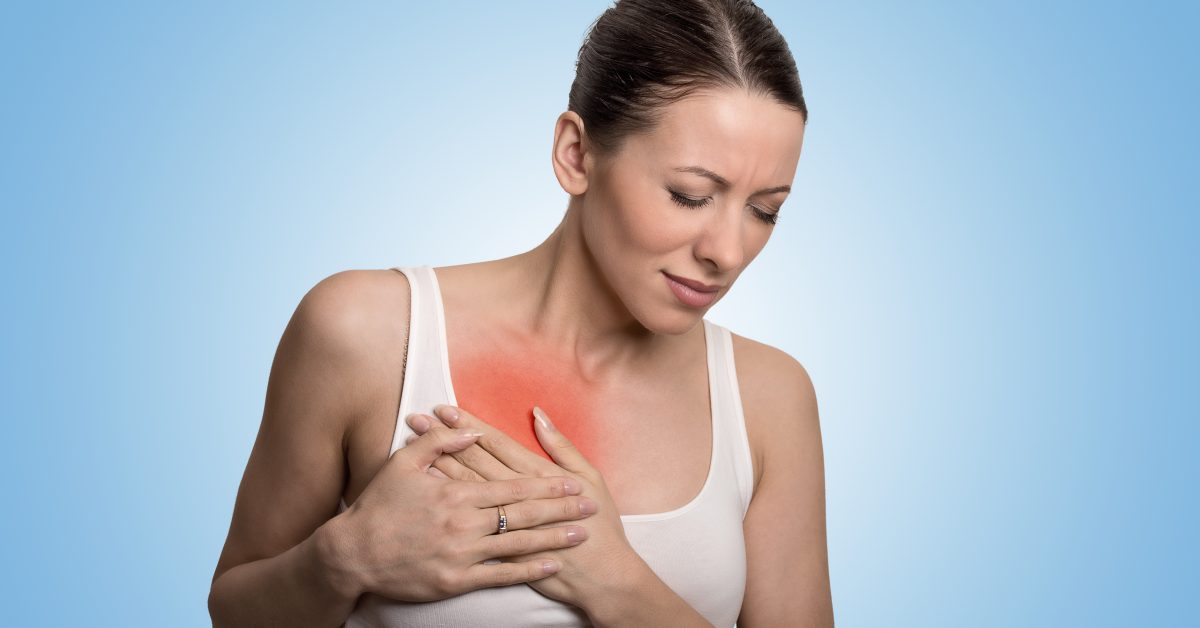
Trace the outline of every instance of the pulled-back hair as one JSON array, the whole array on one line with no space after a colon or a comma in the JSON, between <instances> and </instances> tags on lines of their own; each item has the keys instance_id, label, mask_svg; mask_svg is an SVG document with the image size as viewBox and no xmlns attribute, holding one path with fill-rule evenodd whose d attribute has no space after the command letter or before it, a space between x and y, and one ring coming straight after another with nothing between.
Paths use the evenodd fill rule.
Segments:
<instances>
[{"instance_id":1,"label":"pulled-back hair","mask_svg":"<svg viewBox=\"0 0 1200 628\"><path fill-rule=\"evenodd\" d=\"M801 113L806 123L808 115L796 66L787 44L770 19L750 0L619 0L591 24L578 53L575 79L569 92L568 107L583 119L586 134L599 154L614 154L628 135L651 130L657 124L660 108L701 89L739 87L771 98Z\"/></svg>"}]
</instances>

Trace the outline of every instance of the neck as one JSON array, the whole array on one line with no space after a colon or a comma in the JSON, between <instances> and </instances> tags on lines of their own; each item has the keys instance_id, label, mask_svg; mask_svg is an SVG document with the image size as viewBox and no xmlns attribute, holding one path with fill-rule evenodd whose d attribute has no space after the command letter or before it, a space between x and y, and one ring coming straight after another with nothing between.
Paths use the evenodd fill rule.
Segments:
<instances>
[{"instance_id":1,"label":"neck","mask_svg":"<svg viewBox=\"0 0 1200 628\"><path fill-rule=\"evenodd\" d=\"M604 379L604 374L618 368L636 365L667 339L646 329L629 311L598 268L582 235L579 208L573 201L561 222L545 241L529 251L497 261L504 278L499 284L505 291L506 314L516 333L535 339L541 345L554 348L561 359L573 361L580 375L588 380Z\"/></svg>"}]
</instances>

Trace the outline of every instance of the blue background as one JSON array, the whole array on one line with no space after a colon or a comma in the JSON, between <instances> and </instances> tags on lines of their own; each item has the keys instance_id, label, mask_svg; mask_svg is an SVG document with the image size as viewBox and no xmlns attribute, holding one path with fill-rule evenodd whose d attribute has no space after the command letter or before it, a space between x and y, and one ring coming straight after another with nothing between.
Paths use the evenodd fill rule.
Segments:
<instances>
[{"instance_id":1,"label":"blue background","mask_svg":"<svg viewBox=\"0 0 1200 628\"><path fill-rule=\"evenodd\" d=\"M783 349L806 365L817 388L824 434L832 586L838 626L1195 626L1198 583L1197 277L1197 5L1042 2L799 3L762 0L796 56L812 116L793 192L771 242L709 319ZM343 269L466 263L524 252L550 234L567 204L548 163L553 120L564 109L578 45L607 2L293 3L6 3L0 10L3 338L5 430L2 604L7 625L208 626L206 596L244 466L257 429L274 348L300 296L322 278Z\"/></svg>"}]
</instances>

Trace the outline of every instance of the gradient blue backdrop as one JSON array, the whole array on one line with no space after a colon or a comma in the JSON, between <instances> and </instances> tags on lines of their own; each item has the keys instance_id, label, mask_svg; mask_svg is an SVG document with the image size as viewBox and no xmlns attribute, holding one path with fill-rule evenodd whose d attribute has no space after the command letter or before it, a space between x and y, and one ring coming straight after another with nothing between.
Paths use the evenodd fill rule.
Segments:
<instances>
[{"instance_id":1,"label":"gradient blue backdrop","mask_svg":"<svg viewBox=\"0 0 1200 628\"><path fill-rule=\"evenodd\" d=\"M770 244L708 318L789 352L807 366L818 390L826 454L831 577L838 626L1197 626L1197 582L1197 274L1197 4L1036 2L802 3L762 0L796 56L812 115L794 191ZM0 10L2 245L4 426L3 605L6 625L207 626L206 598L242 471L257 429L274 348L295 304L314 283L339 270L413 264L445 265L506 256L533 247L553 229L567 204L548 163L553 120L565 107L577 46L607 2L329 3L5 3Z\"/></svg>"}]
</instances>

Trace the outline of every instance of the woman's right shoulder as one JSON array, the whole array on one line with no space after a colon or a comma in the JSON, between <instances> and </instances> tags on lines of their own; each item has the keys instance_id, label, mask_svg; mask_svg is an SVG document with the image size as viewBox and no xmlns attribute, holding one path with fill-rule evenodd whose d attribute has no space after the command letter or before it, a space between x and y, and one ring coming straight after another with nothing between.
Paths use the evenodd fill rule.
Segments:
<instances>
[{"instance_id":1,"label":"woman's right shoulder","mask_svg":"<svg viewBox=\"0 0 1200 628\"><path fill-rule=\"evenodd\" d=\"M406 336L409 313L410 289L406 275L393 269L354 269L336 272L318 281L300 300L294 319L314 335L314 339L328 344L332 350L352 351L379 347L374 342L384 339L379 336L400 334L401 340Z\"/></svg>"},{"instance_id":2,"label":"woman's right shoulder","mask_svg":"<svg viewBox=\"0 0 1200 628\"><path fill-rule=\"evenodd\" d=\"M353 387L359 400L366 405L377 402L370 393L392 394L391 385L403 371L403 348L407 341L410 310L410 287L406 276L394 269L354 269L336 272L318 281L300 300L284 335L291 335L293 344L301 346L308 359L320 364L327 375Z\"/></svg>"}]
</instances>

